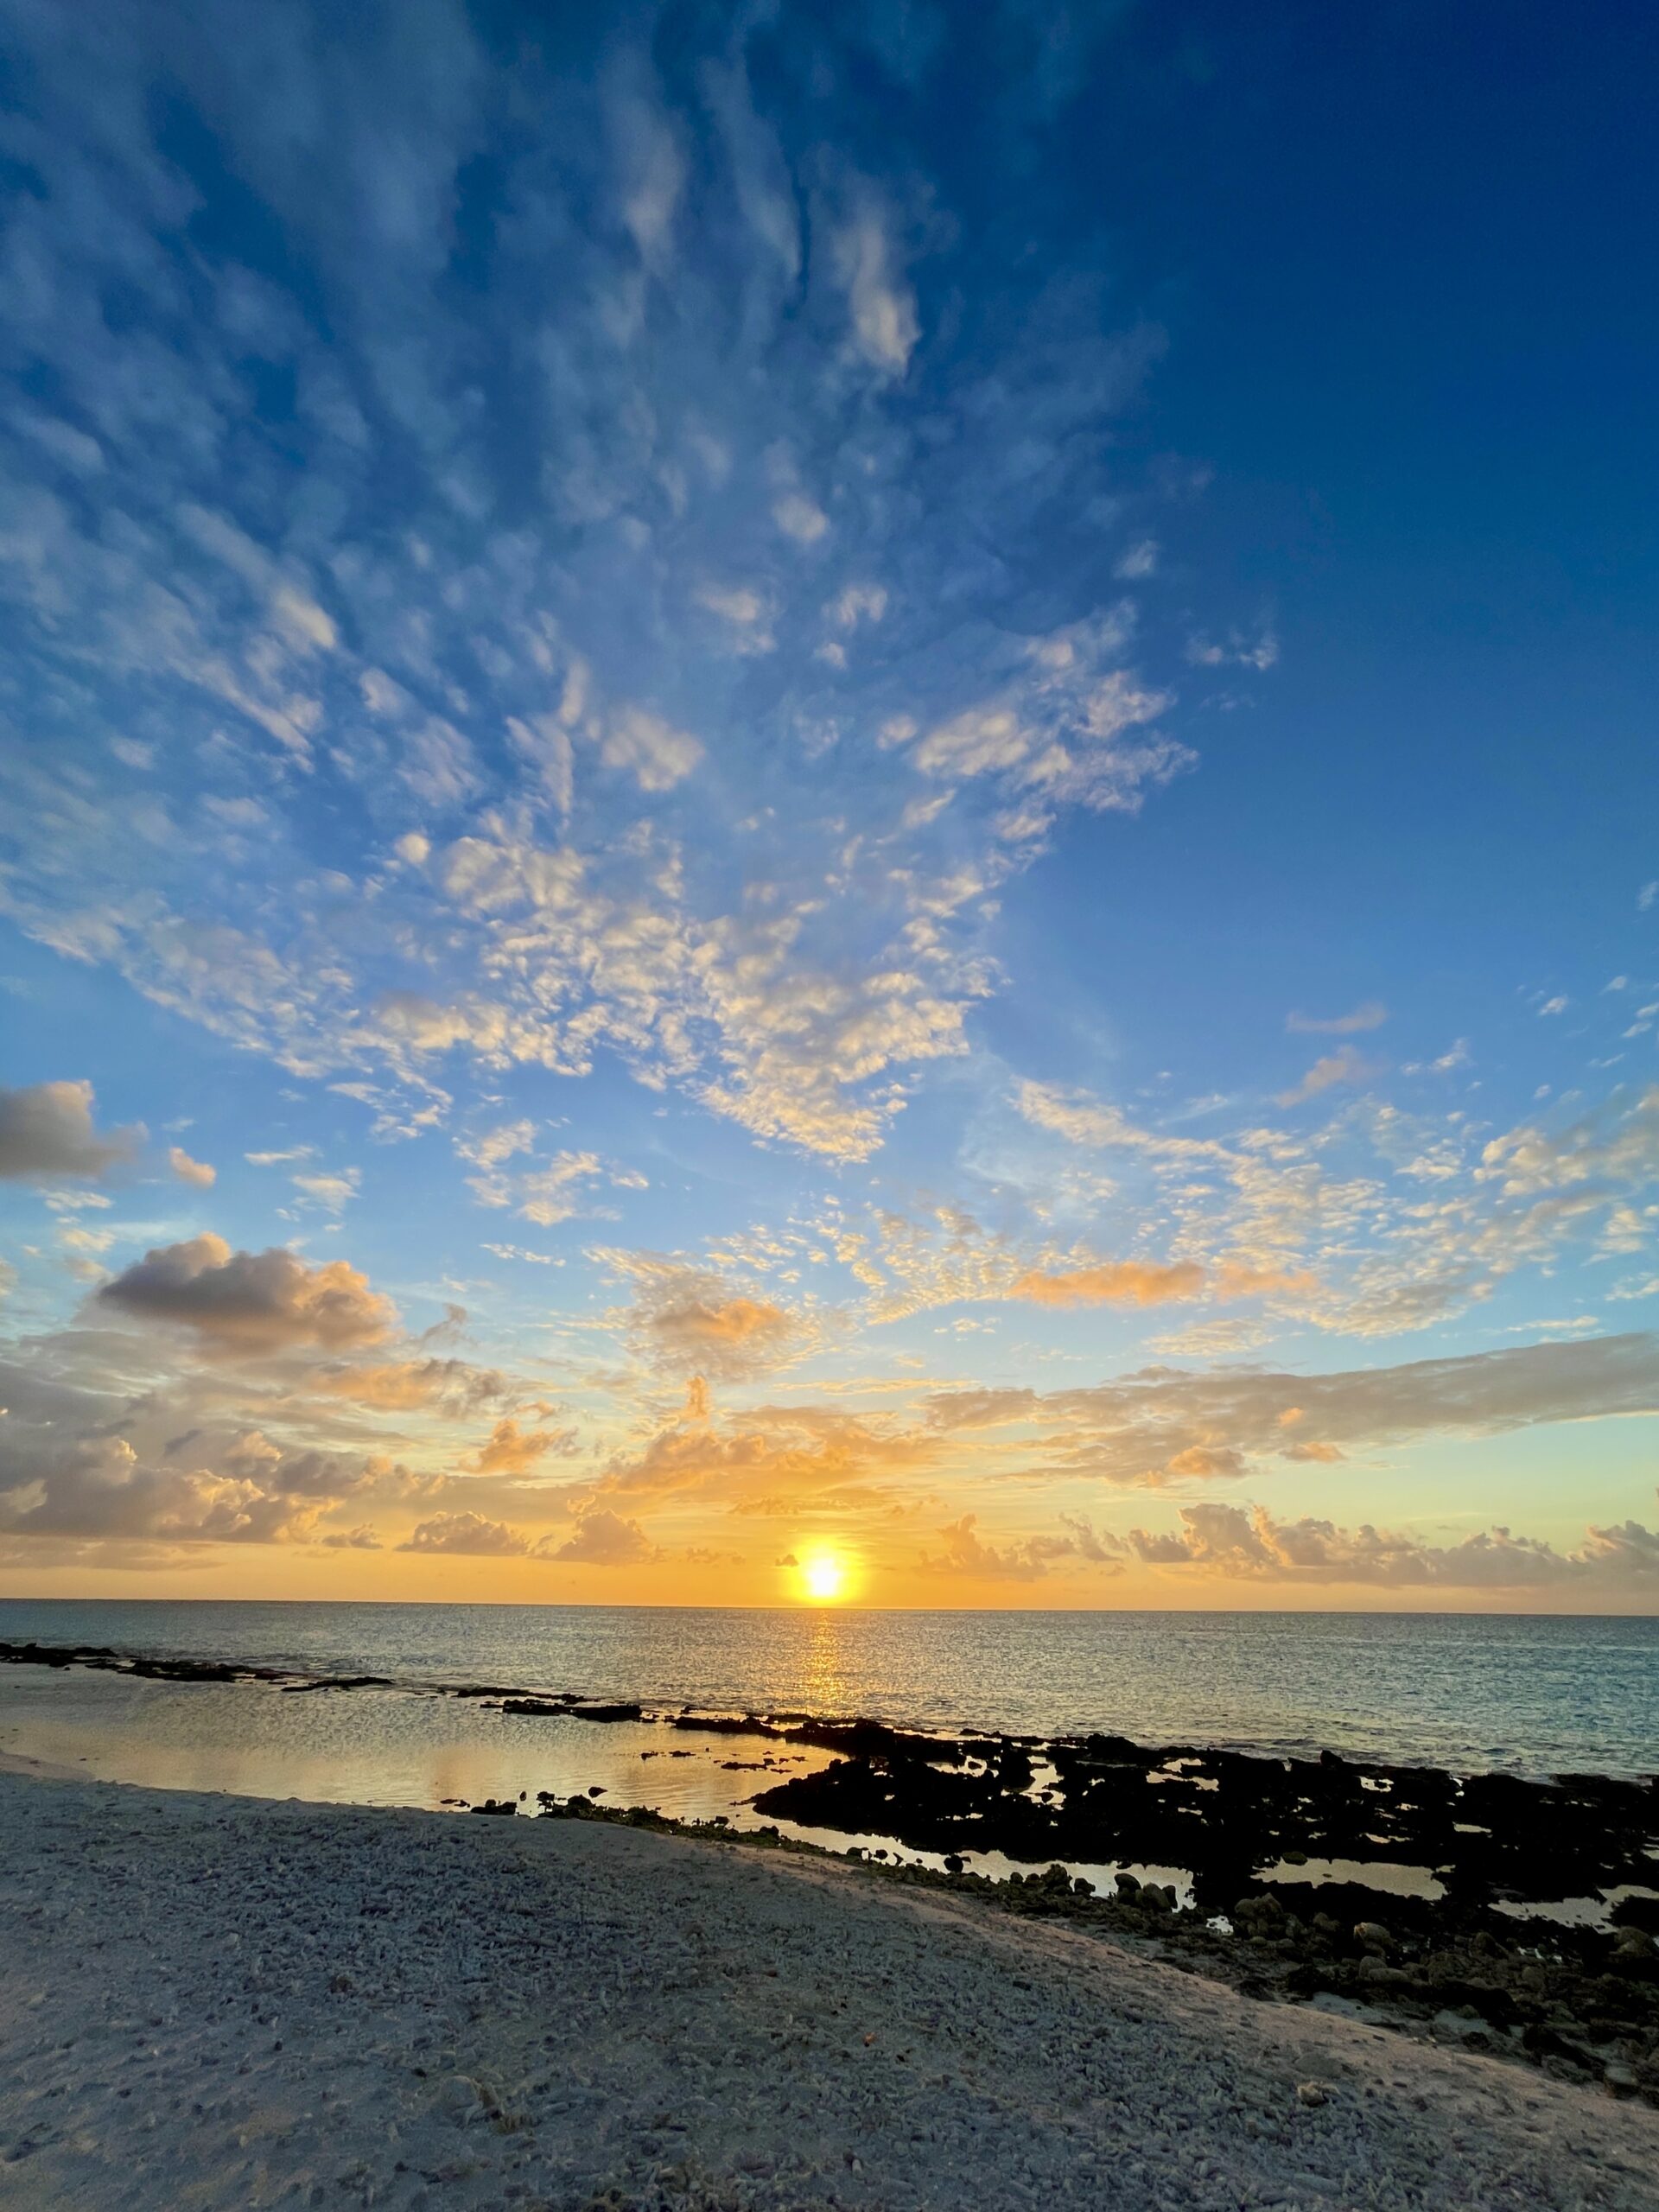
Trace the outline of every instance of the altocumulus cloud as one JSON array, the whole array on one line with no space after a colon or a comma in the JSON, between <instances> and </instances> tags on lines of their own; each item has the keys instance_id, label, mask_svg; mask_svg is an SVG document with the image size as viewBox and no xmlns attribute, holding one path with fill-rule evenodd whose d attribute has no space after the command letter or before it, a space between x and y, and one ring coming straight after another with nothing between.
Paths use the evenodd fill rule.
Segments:
<instances>
[{"instance_id":1,"label":"altocumulus cloud","mask_svg":"<svg viewBox=\"0 0 1659 2212\"><path fill-rule=\"evenodd\" d=\"M677 1372L736 1380L781 1366L810 1348L819 1331L811 1324L769 1299L742 1294L715 1271L665 1255L607 1249L593 1255L632 1283L634 1298L622 1319L630 1343L650 1364Z\"/></svg>"}]
</instances>

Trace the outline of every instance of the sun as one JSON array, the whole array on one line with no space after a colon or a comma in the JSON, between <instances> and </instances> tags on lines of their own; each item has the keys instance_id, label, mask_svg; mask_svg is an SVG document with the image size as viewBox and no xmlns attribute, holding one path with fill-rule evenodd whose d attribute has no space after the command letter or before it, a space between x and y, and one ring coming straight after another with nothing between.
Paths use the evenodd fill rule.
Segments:
<instances>
[{"instance_id":1,"label":"sun","mask_svg":"<svg viewBox=\"0 0 1659 2212\"><path fill-rule=\"evenodd\" d=\"M844 1592L848 1580L845 1562L833 1552L822 1552L809 1555L802 1562L799 1570L804 1592L814 1603L827 1604L836 1602Z\"/></svg>"}]
</instances>

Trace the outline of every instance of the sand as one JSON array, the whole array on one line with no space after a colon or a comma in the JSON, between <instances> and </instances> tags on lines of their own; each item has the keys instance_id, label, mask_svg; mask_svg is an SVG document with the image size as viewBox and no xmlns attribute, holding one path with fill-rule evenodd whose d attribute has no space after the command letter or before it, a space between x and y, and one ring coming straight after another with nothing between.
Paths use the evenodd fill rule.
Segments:
<instances>
[{"instance_id":1,"label":"sand","mask_svg":"<svg viewBox=\"0 0 1659 2212\"><path fill-rule=\"evenodd\" d=\"M0 1773L0 2203L10 2208L467 2207L1001 2207L1236 2208L1659 2207L1659 2112L1497 2060L1439 2048L1339 2014L1253 1999L1085 1930L1014 1920L975 1898L910 1890L850 1866L590 1823L310 1807Z\"/></svg>"}]
</instances>

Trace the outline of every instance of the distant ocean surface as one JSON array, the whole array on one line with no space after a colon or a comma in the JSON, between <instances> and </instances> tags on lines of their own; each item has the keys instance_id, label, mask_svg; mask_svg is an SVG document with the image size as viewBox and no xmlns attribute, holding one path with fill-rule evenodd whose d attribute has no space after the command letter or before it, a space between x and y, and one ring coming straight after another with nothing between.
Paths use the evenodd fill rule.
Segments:
<instances>
[{"instance_id":1,"label":"distant ocean surface","mask_svg":"<svg viewBox=\"0 0 1659 2212\"><path fill-rule=\"evenodd\" d=\"M1330 1748L1354 1756L1471 1769L1644 1774L1659 1769L1659 1618L1303 1614L670 1610L642 1608L0 1599L0 1639L108 1645L125 1652L255 1662L317 1675L378 1674L409 1689L484 1684L709 1709L869 1716L931 1729L977 1728L1039 1735L1110 1730L1150 1744L1187 1742L1293 1754ZM109 1699L108 1727L142 1727L141 1709L165 1709L168 1687L81 1675L86 1695ZM46 1685L41 1669L0 1669L0 1724L41 1702L21 1678ZM325 1702L337 1712L354 1699L286 1699L293 1728ZM454 1705L399 1698L404 1726ZM116 1710L121 1693L135 1702L129 1724Z\"/></svg>"}]
</instances>

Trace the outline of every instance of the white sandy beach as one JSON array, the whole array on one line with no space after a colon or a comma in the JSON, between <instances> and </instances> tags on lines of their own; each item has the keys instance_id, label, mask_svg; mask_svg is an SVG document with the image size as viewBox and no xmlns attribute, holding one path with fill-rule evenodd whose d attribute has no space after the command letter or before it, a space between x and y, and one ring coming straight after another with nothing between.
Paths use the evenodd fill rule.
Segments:
<instances>
[{"instance_id":1,"label":"white sandy beach","mask_svg":"<svg viewBox=\"0 0 1659 2212\"><path fill-rule=\"evenodd\" d=\"M1446 2050L1319 2010L1256 2002L1086 1932L1013 1920L973 1899L917 1891L820 1861L588 1824L348 1809L153 1791L0 1772L0 2201L13 2208L238 2208L283 2204L562 2208L959 2207L1268 2208L1652 2208L1659 2204L1659 2113L1497 2061Z\"/></svg>"}]
</instances>

